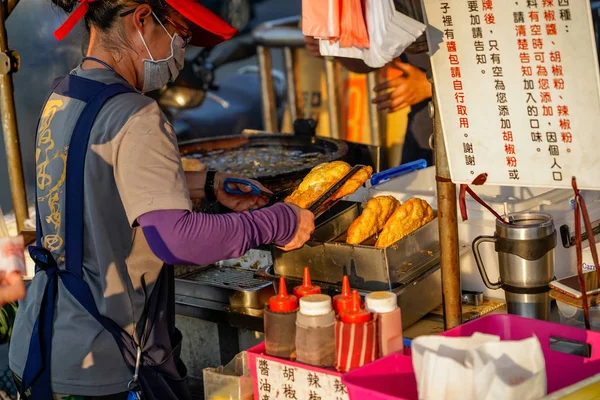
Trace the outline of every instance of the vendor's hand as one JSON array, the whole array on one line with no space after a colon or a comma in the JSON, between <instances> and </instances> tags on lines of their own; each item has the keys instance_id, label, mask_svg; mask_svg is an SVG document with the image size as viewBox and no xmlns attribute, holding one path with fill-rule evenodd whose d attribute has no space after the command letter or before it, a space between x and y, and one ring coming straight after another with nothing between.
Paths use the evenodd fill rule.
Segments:
<instances>
[{"instance_id":1,"label":"vendor's hand","mask_svg":"<svg viewBox=\"0 0 600 400\"><path fill-rule=\"evenodd\" d=\"M432 88L431 84L428 80L425 72L411 64L395 61L393 67L400 69L403 73L401 76L382 83L374 88L377 95L372 101L377 106L378 110L384 111L390 113L398 111L407 107L415 105L422 102L427 99L432 97Z\"/></svg>"},{"instance_id":2,"label":"vendor's hand","mask_svg":"<svg viewBox=\"0 0 600 400\"><path fill-rule=\"evenodd\" d=\"M268 204L269 198L264 196L252 195L233 195L225 192L224 183L225 179L230 178L239 178L246 179L241 176L237 175L221 173L216 173L214 183L215 192L218 202L224 206L234 211L239 212L247 211L251 209L255 209L263 207ZM246 185L240 184L229 184L231 189L237 189L245 193L251 192L252 188ZM249 181L258 186L263 191L271 193L272 192L256 181L247 179Z\"/></svg>"},{"instance_id":3,"label":"vendor's hand","mask_svg":"<svg viewBox=\"0 0 600 400\"><path fill-rule=\"evenodd\" d=\"M304 37L305 47L306 49L309 53L315 57L321 57L319 42L319 40L315 38L307 36Z\"/></svg>"},{"instance_id":4,"label":"vendor's hand","mask_svg":"<svg viewBox=\"0 0 600 400\"><path fill-rule=\"evenodd\" d=\"M298 218L298 228L292 240L284 246L279 248L285 251L289 251L301 248L310 238L315 229L314 221L315 217L313 213L309 211L292 204L287 203L288 206L292 207Z\"/></svg>"},{"instance_id":5,"label":"vendor's hand","mask_svg":"<svg viewBox=\"0 0 600 400\"><path fill-rule=\"evenodd\" d=\"M15 271L8 274L2 270L0 273L0 307L7 303L11 303L24 298L26 293L25 286L21 272Z\"/></svg>"}]
</instances>

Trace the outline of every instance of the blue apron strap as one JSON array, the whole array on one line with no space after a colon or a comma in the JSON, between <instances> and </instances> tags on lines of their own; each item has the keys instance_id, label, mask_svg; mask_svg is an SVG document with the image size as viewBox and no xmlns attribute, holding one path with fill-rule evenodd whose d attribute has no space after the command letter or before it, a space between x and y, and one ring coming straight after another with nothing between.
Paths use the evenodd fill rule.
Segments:
<instances>
[{"instance_id":1,"label":"blue apron strap","mask_svg":"<svg viewBox=\"0 0 600 400\"><path fill-rule=\"evenodd\" d=\"M59 270L53 256L47 249L43 248L41 219L36 195L36 207L37 247L30 247L30 253L38 268L46 272L48 280L41 303L40 311L34 327L22 380L21 395L28 396L33 400L52 400L52 392L50 380L52 329L59 276L66 288L96 320L116 338L119 348L136 348L132 338L119 326L110 319L101 315L97 308L91 291L82 274L83 252L83 206L85 157L92 127L98 114L107 100L119 94L134 91L132 89L120 84L105 85L94 81L70 75L55 85L54 91L58 94L79 99L87 103L75 126L70 143L67 158L66 185L65 226L65 259L66 267L64 271ZM124 357L130 356L124 352Z\"/></svg>"},{"instance_id":2,"label":"blue apron strap","mask_svg":"<svg viewBox=\"0 0 600 400\"><path fill-rule=\"evenodd\" d=\"M85 162L91 130L97 116L105 102L116 95L133 91L132 89L120 84L115 84L107 86L88 102L75 126L68 150L66 169L65 214L65 256L66 270L82 278L83 252L84 214L84 186Z\"/></svg>"}]
</instances>

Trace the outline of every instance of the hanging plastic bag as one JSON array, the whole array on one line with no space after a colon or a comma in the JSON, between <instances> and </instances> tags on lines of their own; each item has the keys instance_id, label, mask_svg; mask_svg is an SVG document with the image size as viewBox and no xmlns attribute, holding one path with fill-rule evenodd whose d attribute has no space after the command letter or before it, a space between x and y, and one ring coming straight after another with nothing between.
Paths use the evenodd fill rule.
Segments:
<instances>
[{"instance_id":1,"label":"hanging plastic bag","mask_svg":"<svg viewBox=\"0 0 600 400\"><path fill-rule=\"evenodd\" d=\"M340 36L340 0L302 0L302 31L303 35L323 39L332 39L337 40Z\"/></svg>"},{"instance_id":2,"label":"hanging plastic bag","mask_svg":"<svg viewBox=\"0 0 600 400\"><path fill-rule=\"evenodd\" d=\"M342 7L341 8L340 35L340 47L345 48L355 47L360 48L369 48L370 43L366 25L364 10L364 0L341 0Z\"/></svg>"}]
</instances>

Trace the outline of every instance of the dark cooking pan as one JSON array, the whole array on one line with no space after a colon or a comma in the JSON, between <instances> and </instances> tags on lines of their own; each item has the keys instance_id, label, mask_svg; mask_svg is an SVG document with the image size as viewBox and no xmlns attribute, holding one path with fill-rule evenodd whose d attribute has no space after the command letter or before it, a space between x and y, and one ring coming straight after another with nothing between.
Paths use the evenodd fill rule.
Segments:
<instances>
[{"instance_id":1,"label":"dark cooking pan","mask_svg":"<svg viewBox=\"0 0 600 400\"><path fill-rule=\"evenodd\" d=\"M342 141L311 136L301 136L281 134L252 134L216 138L202 139L186 142L179 145L182 156L197 158L210 168L218 171L236 173L248 178L256 179L274 192L297 186L313 167L321 163L346 159L348 154L348 145Z\"/></svg>"}]
</instances>

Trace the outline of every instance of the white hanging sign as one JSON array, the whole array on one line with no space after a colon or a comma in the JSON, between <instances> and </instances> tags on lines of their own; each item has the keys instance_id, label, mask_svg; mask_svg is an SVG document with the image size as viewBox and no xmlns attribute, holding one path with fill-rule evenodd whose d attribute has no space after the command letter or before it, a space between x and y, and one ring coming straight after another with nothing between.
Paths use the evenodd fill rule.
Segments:
<instances>
[{"instance_id":1,"label":"white hanging sign","mask_svg":"<svg viewBox=\"0 0 600 400\"><path fill-rule=\"evenodd\" d=\"M472 183L477 177L481 181L487 173L487 184L515 186L570 188L572 175L576 177L580 188L600 189L600 78L589 0L422 0L427 14L429 47L432 54L432 68L452 178L455 183Z\"/></svg>"}]
</instances>

